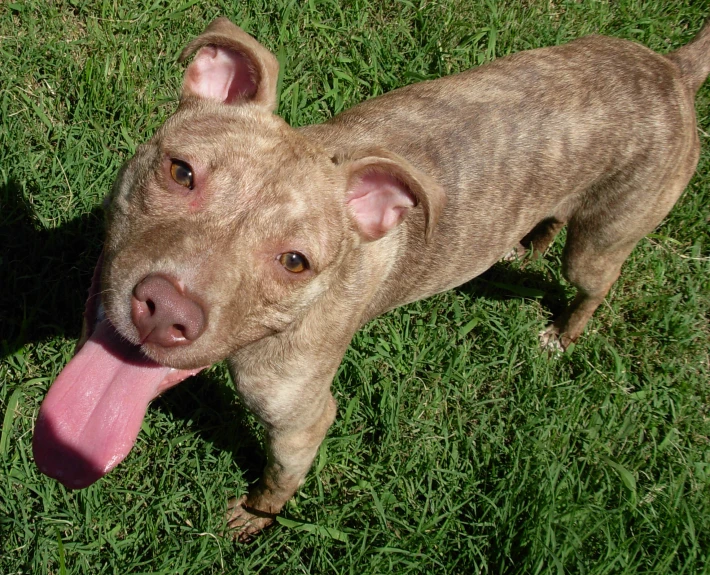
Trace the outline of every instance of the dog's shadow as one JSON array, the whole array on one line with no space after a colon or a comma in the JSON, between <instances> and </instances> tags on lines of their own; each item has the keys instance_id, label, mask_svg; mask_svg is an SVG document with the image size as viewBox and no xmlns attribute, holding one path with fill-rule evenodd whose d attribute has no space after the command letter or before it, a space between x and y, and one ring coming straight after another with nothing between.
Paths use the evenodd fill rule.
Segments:
<instances>
[{"instance_id":1,"label":"dog's shadow","mask_svg":"<svg viewBox=\"0 0 710 575\"><path fill-rule=\"evenodd\" d=\"M17 182L11 180L0 188L0 360L14 354L28 343L39 343L56 336L79 337L84 306L94 266L100 253L103 234L103 216L100 207L53 228L49 222L40 222Z\"/></svg>"},{"instance_id":2,"label":"dog's shadow","mask_svg":"<svg viewBox=\"0 0 710 575\"><path fill-rule=\"evenodd\" d=\"M526 299L533 299L538 300L542 308L552 317L556 317L562 313L567 305L567 296L565 288L558 279L531 260L524 260L521 265L514 265L509 262L499 261L481 275L457 287L453 291L467 294L474 298L485 298L493 300Z\"/></svg>"},{"instance_id":3,"label":"dog's shadow","mask_svg":"<svg viewBox=\"0 0 710 575\"><path fill-rule=\"evenodd\" d=\"M58 336L74 339L79 336L84 307L94 267L102 249L103 231L103 214L100 207L53 228L40 222L15 181L0 187L0 353L0 362L19 351L27 344L38 344ZM193 379L191 384L181 385L168 392L156 402L155 408L167 410L170 414L191 423L202 438L219 448L230 451L240 468L247 471L247 480L256 479L263 463L259 434L253 429L253 419L245 416L246 410L237 399L235 390L227 382L226 368L218 367ZM542 305L555 314L564 306L564 293L560 284L542 272L500 263L482 275L456 289L474 296L492 299L507 299L525 296L525 289L539 291ZM522 286L523 290L516 292L514 286Z\"/></svg>"},{"instance_id":4,"label":"dog's shadow","mask_svg":"<svg viewBox=\"0 0 710 575\"><path fill-rule=\"evenodd\" d=\"M206 373L202 373L171 389L152 404L151 409L162 410L172 418L188 422L191 429L200 439L213 445L221 451L229 452L232 459L250 484L258 480L266 462L262 439L263 431L259 429L255 418L250 415L246 407L238 400L235 390L228 382L227 368L222 364Z\"/></svg>"}]
</instances>

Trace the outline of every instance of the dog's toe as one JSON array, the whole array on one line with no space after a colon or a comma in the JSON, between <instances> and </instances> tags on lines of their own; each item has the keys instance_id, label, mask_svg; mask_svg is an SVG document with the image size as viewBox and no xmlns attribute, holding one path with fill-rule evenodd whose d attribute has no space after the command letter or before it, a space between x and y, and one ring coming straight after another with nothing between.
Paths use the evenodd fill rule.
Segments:
<instances>
[{"instance_id":1,"label":"dog's toe","mask_svg":"<svg viewBox=\"0 0 710 575\"><path fill-rule=\"evenodd\" d=\"M246 505L247 499L247 494L239 498L231 498L228 503L227 516L226 514L227 525L231 536L242 543L250 542L259 533L274 522L275 516L274 514L260 512L250 508Z\"/></svg>"},{"instance_id":2,"label":"dog's toe","mask_svg":"<svg viewBox=\"0 0 710 575\"><path fill-rule=\"evenodd\" d=\"M566 348L563 344L562 338L557 327L553 324L552 324L538 334L541 348L551 356L563 354Z\"/></svg>"},{"instance_id":3,"label":"dog's toe","mask_svg":"<svg viewBox=\"0 0 710 575\"><path fill-rule=\"evenodd\" d=\"M509 251L502 259L502 261L512 261L521 260L525 258L527 254L527 250L522 244L518 244Z\"/></svg>"}]
</instances>

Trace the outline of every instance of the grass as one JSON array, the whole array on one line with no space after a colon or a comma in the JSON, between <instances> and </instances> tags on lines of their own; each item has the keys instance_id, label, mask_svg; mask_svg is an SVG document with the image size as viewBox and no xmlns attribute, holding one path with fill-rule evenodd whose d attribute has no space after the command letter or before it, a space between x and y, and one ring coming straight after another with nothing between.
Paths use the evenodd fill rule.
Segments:
<instances>
[{"instance_id":1,"label":"grass","mask_svg":"<svg viewBox=\"0 0 710 575\"><path fill-rule=\"evenodd\" d=\"M276 53L282 64L280 113L295 126L320 121L361 100L417 80L452 73L520 50L564 42L591 32L626 37L665 52L690 40L710 11L704 2L647 0L372 2L366 1L141 2L86 0L27 1L0 4L0 414L0 573L22 573L510 573L710 573L710 245L708 234L710 187L710 82L696 98L703 153L696 176L672 213L632 254L618 283L571 354L550 362L537 349L536 334L571 291L559 275L560 239L545 260L524 266L501 264L464 287L394 311L374 321L356 335L333 384L340 412L306 481L276 527L246 546L220 536L227 496L243 493L263 467L262 432L238 402L223 365L184 383L153 403L134 451L117 470L85 491L71 492L36 471L30 451L33 422L47 388L70 357L102 233L100 203L121 163L174 109L182 75L174 57L216 15L228 15Z\"/></svg>"}]
</instances>

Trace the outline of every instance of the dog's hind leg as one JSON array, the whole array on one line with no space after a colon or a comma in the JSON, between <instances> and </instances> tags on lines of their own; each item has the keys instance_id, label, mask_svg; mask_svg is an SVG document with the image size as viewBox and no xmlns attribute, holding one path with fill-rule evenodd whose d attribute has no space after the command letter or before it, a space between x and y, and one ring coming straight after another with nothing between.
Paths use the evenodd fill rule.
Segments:
<instances>
[{"instance_id":1,"label":"dog's hind leg","mask_svg":"<svg viewBox=\"0 0 710 575\"><path fill-rule=\"evenodd\" d=\"M577 294L566 310L539 335L542 347L550 351L563 351L580 336L596 308L600 305L619 276L622 265L637 243L657 226L671 209L686 186L695 165L690 155L687 162L680 162L681 168L671 175L664 176L649 170L628 175L623 181L607 181L591 192L569 221L563 257L563 273L567 280L577 288ZM638 181L646 182L646 191L639 189Z\"/></svg>"},{"instance_id":2,"label":"dog's hind leg","mask_svg":"<svg viewBox=\"0 0 710 575\"><path fill-rule=\"evenodd\" d=\"M575 231L575 226L571 224L568 231L568 238L563 257L563 272L566 278L577 290L576 296L563 313L539 335L542 347L550 351L563 351L580 336L597 307L601 304L611 287L620 274L621 266L635 245L636 240L616 246L612 249L600 251L582 235Z\"/></svg>"}]
</instances>

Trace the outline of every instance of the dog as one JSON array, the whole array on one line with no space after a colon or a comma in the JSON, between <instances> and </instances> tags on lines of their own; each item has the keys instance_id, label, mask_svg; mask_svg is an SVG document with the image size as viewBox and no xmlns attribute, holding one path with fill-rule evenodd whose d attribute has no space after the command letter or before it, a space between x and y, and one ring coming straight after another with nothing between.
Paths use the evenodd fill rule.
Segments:
<instances>
[{"instance_id":1,"label":"dog","mask_svg":"<svg viewBox=\"0 0 710 575\"><path fill-rule=\"evenodd\" d=\"M468 282L510 252L542 254L562 227L567 226L563 273L578 291L570 306L540 335L543 348L564 350L578 337L620 273L621 266L637 242L654 229L669 212L693 175L700 154L693 98L710 71L710 25L706 24L693 42L665 56L630 41L588 36L561 46L518 53L460 74L407 86L362 103L322 124L293 129L276 115L278 61L265 47L228 20L219 18L185 48L179 60L195 57L187 67L178 109L120 170L108 199L106 240L89 293L78 351L51 387L38 415L32 444L38 469L72 489L88 486L116 466L131 449L150 401L165 390L213 363L227 359L240 397L266 428L268 461L260 482L245 496L228 504L228 526L244 541L268 526L303 481L337 411L329 386L354 333L369 320L388 310Z\"/></svg>"}]
</instances>

